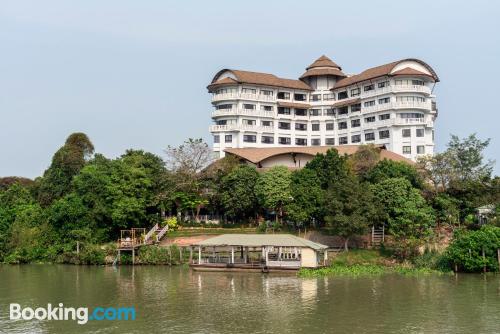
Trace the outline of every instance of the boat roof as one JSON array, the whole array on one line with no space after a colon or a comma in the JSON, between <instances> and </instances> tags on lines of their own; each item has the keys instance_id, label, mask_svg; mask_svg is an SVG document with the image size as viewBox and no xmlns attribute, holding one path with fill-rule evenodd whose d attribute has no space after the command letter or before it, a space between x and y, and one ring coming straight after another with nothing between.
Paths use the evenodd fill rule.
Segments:
<instances>
[{"instance_id":1,"label":"boat roof","mask_svg":"<svg viewBox=\"0 0 500 334\"><path fill-rule=\"evenodd\" d=\"M192 244L199 246L237 246L258 247L265 246L298 247L305 247L317 250L327 249L328 246L289 234L225 234L217 236Z\"/></svg>"}]
</instances>

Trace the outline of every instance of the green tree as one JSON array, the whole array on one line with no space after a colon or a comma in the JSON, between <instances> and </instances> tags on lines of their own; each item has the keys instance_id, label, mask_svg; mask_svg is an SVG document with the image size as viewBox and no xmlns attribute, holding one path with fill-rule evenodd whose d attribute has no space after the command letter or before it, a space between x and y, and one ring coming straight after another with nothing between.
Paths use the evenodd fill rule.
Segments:
<instances>
[{"instance_id":1,"label":"green tree","mask_svg":"<svg viewBox=\"0 0 500 334\"><path fill-rule=\"evenodd\" d=\"M411 183L413 187L417 188L422 189L424 184L422 178L417 171L415 167L405 162L394 161L392 160L384 159L376 164L376 165L365 174L363 179L371 183L378 183L387 179L392 178L405 178Z\"/></svg>"},{"instance_id":2,"label":"green tree","mask_svg":"<svg viewBox=\"0 0 500 334\"><path fill-rule=\"evenodd\" d=\"M380 149L371 144L367 145L360 145L355 153L349 157L349 161L353 172L362 179L365 179L366 174L373 169L380 159Z\"/></svg>"},{"instance_id":3,"label":"green tree","mask_svg":"<svg viewBox=\"0 0 500 334\"><path fill-rule=\"evenodd\" d=\"M255 215L257 208L257 198L255 194L255 185L259 177L259 175L255 168L245 165L241 165L224 177L222 178L219 190L222 204L226 214L237 219L242 218L244 219Z\"/></svg>"},{"instance_id":4,"label":"green tree","mask_svg":"<svg viewBox=\"0 0 500 334\"><path fill-rule=\"evenodd\" d=\"M285 166L276 166L261 174L255 185L255 192L261 206L268 210L276 212L276 222L279 216L282 220L284 207L293 199L290 192L291 172Z\"/></svg>"},{"instance_id":5,"label":"green tree","mask_svg":"<svg viewBox=\"0 0 500 334\"><path fill-rule=\"evenodd\" d=\"M73 133L67 138L65 143L54 155L50 166L45 172L43 176L39 181L38 194L38 200L42 205L47 206L55 200L63 196L71 191L71 185L74 176L78 174L92 155L94 151L94 147L88 137L83 133Z\"/></svg>"},{"instance_id":6,"label":"green tree","mask_svg":"<svg viewBox=\"0 0 500 334\"><path fill-rule=\"evenodd\" d=\"M339 155L337 150L333 149L329 149L325 154L319 154L314 157L311 161L306 164L305 169L309 169L315 171L321 183L322 189L327 189L330 184L335 182L347 176L349 171L348 164L348 159L346 155L342 156Z\"/></svg>"},{"instance_id":7,"label":"green tree","mask_svg":"<svg viewBox=\"0 0 500 334\"><path fill-rule=\"evenodd\" d=\"M389 233L395 237L399 255L406 257L413 254L419 245L432 235L432 228L435 222L435 217L432 208L428 206L418 189L412 187L411 183L406 178L389 178L372 186L372 190L378 203L379 207L384 208L385 214L385 218L388 224Z\"/></svg>"},{"instance_id":8,"label":"green tree","mask_svg":"<svg viewBox=\"0 0 500 334\"><path fill-rule=\"evenodd\" d=\"M376 223L378 215L370 188L365 185L360 183L354 175L350 175L338 181L327 189L325 205L327 215L325 216L326 226L330 228L333 234L341 236L344 240L344 247L347 252L348 248L348 243L351 236L364 234L372 224Z\"/></svg>"},{"instance_id":9,"label":"green tree","mask_svg":"<svg viewBox=\"0 0 500 334\"><path fill-rule=\"evenodd\" d=\"M324 201L324 191L321 187L321 182L314 170L304 168L293 172L291 176L290 192L293 199L290 203L287 204L285 210L287 218L299 226L306 224L311 224L313 221L318 223L322 222L325 214L323 209Z\"/></svg>"}]
</instances>

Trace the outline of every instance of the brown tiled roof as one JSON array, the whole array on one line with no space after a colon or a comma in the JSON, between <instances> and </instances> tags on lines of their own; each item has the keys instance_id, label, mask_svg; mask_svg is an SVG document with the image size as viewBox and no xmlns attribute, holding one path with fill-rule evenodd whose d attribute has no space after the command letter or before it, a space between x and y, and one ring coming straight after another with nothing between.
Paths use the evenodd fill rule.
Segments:
<instances>
[{"instance_id":1,"label":"brown tiled roof","mask_svg":"<svg viewBox=\"0 0 500 334\"><path fill-rule=\"evenodd\" d=\"M278 106L283 107L301 109L307 109L311 108L311 105L306 103L287 102L285 101L278 101Z\"/></svg>"},{"instance_id":2,"label":"brown tiled roof","mask_svg":"<svg viewBox=\"0 0 500 334\"><path fill-rule=\"evenodd\" d=\"M329 75L341 77L347 77L343 72L336 68L313 68L308 70L299 78L301 79L312 76L325 75Z\"/></svg>"},{"instance_id":3,"label":"brown tiled roof","mask_svg":"<svg viewBox=\"0 0 500 334\"><path fill-rule=\"evenodd\" d=\"M361 99L359 98L355 98L353 99L349 99L338 101L332 104L331 106L336 107L340 107L347 106L353 104L360 103L361 101Z\"/></svg>"},{"instance_id":4,"label":"brown tiled roof","mask_svg":"<svg viewBox=\"0 0 500 334\"><path fill-rule=\"evenodd\" d=\"M281 147L259 148L229 148L224 150L225 152L233 155L250 162L256 164L271 157L284 154L299 153L314 156L317 154L325 154L330 149L334 148L342 155L346 154L351 155L355 153L361 145L344 145L340 146L316 146L294 147ZM396 153L386 150L383 145L374 145L380 149L380 160L386 159L405 162L410 164L414 164L412 161Z\"/></svg>"},{"instance_id":5,"label":"brown tiled roof","mask_svg":"<svg viewBox=\"0 0 500 334\"><path fill-rule=\"evenodd\" d=\"M226 79L224 78L219 81L219 77L225 72L231 72L234 76L234 83L243 83L286 88L309 91L312 90L310 86L300 80L280 78L272 74L228 69L223 69L216 74L213 79L210 85L207 87L210 91L221 84L227 84L229 81L221 82Z\"/></svg>"},{"instance_id":6,"label":"brown tiled roof","mask_svg":"<svg viewBox=\"0 0 500 334\"><path fill-rule=\"evenodd\" d=\"M422 61L417 59L409 59L411 58L397 61L383 65L371 68L364 71L359 74L355 75L339 80L332 89L336 89L341 88L357 83L381 77L386 76L392 75L391 72L395 66L404 61L414 61L419 63L427 68L432 75L431 77L437 82L440 80L435 72L429 65Z\"/></svg>"},{"instance_id":7,"label":"brown tiled roof","mask_svg":"<svg viewBox=\"0 0 500 334\"><path fill-rule=\"evenodd\" d=\"M432 78L432 75L425 73L409 67L406 67L402 69L391 73L391 76L405 75L416 76L427 76Z\"/></svg>"},{"instance_id":8,"label":"brown tiled roof","mask_svg":"<svg viewBox=\"0 0 500 334\"><path fill-rule=\"evenodd\" d=\"M317 67L332 67L341 70L341 67L331 60L331 59L324 55L323 55L320 57L305 69L308 70Z\"/></svg>"}]
</instances>

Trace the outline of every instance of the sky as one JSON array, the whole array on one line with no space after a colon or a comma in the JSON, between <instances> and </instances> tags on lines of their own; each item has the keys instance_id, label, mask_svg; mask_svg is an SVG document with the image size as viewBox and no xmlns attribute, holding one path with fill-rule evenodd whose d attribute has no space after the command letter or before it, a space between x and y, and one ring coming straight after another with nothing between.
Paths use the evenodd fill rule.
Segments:
<instances>
[{"instance_id":1,"label":"sky","mask_svg":"<svg viewBox=\"0 0 500 334\"><path fill-rule=\"evenodd\" d=\"M258 1L175 1L87 0L83 1L51 0L0 0L0 176L38 177L49 165L53 154L72 132L84 132L89 136L97 151L110 158L119 156L130 148L147 150L161 156L168 145L178 145L188 138L203 138L210 143L209 132L211 105L206 87L219 69L228 68L268 72L287 78L298 78L309 64L324 53L340 65L346 73L358 73L364 69L408 57L422 59L433 67L441 79L435 90L439 111L435 127L436 150L444 151L452 133L463 137L475 132L481 139L492 138L485 157L497 161L495 173L500 175L500 113L498 100L500 71L500 1L399 1Z\"/></svg>"}]
</instances>

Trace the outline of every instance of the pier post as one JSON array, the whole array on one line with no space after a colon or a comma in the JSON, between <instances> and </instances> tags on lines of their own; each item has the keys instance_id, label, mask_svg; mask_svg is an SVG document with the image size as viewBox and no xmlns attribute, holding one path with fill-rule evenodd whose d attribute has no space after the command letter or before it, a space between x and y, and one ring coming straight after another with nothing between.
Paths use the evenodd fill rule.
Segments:
<instances>
[{"instance_id":1,"label":"pier post","mask_svg":"<svg viewBox=\"0 0 500 334\"><path fill-rule=\"evenodd\" d=\"M199 246L198 249L198 264L201 264L201 246Z\"/></svg>"},{"instance_id":2,"label":"pier post","mask_svg":"<svg viewBox=\"0 0 500 334\"><path fill-rule=\"evenodd\" d=\"M234 264L234 246L232 246L231 249L231 263Z\"/></svg>"},{"instance_id":3,"label":"pier post","mask_svg":"<svg viewBox=\"0 0 500 334\"><path fill-rule=\"evenodd\" d=\"M132 264L135 265L135 248L132 248Z\"/></svg>"}]
</instances>

